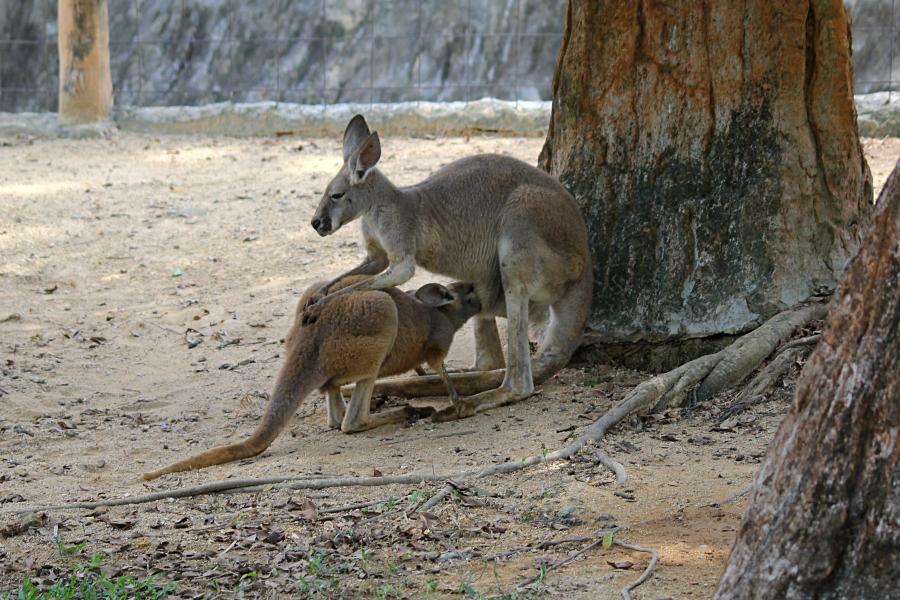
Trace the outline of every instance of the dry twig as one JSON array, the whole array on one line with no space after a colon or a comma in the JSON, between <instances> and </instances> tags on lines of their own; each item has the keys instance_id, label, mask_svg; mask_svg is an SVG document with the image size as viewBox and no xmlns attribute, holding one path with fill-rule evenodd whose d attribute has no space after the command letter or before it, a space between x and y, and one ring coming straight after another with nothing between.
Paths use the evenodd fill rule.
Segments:
<instances>
[{"instance_id":1,"label":"dry twig","mask_svg":"<svg viewBox=\"0 0 900 600\"><path fill-rule=\"evenodd\" d=\"M630 592L645 582L650 576L654 567L657 563L659 558L658 552L654 549L641 547L624 542L613 540L615 545L631 550L651 554L651 559L648 565L638 579L631 583L621 590L623 600L631 600Z\"/></svg>"},{"instance_id":2,"label":"dry twig","mask_svg":"<svg viewBox=\"0 0 900 600\"><path fill-rule=\"evenodd\" d=\"M612 544L629 550L651 554L651 560L639 578L622 589L621 593L624 600L631 600L630 592L648 580L653 569L658 562L659 555L655 549L643 547L613 539ZM521 591L544 578L550 571L560 568L572 562L582 556L591 549L602 544L606 536L618 530L618 528L608 531L600 530L601 537L592 542L566 558L550 565L535 576L516 588ZM579 541L580 539L573 539L561 540L557 543L564 543L568 541Z\"/></svg>"},{"instance_id":3,"label":"dry twig","mask_svg":"<svg viewBox=\"0 0 900 600\"><path fill-rule=\"evenodd\" d=\"M418 508L412 510L409 514L413 512L427 512L448 497L456 487L456 486L449 482L442 487L439 491Z\"/></svg>"},{"instance_id":4,"label":"dry twig","mask_svg":"<svg viewBox=\"0 0 900 600\"><path fill-rule=\"evenodd\" d=\"M603 543L603 536L595 540L581 549L564 559L554 563L541 570L539 574L533 577L516 588L521 591L538 581L543 579L550 571L562 567L582 556L589 550Z\"/></svg>"}]
</instances>

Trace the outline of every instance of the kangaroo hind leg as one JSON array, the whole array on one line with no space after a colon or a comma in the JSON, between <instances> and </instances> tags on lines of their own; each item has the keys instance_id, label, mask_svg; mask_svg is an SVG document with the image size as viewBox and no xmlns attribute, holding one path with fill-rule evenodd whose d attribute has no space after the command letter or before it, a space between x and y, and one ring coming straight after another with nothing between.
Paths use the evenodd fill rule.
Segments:
<instances>
[{"instance_id":1,"label":"kangaroo hind leg","mask_svg":"<svg viewBox=\"0 0 900 600\"><path fill-rule=\"evenodd\" d=\"M329 428L334 429L341 429L342 422L346 413L346 405L340 387L336 386L326 390L327 404L327 423Z\"/></svg>"},{"instance_id":2,"label":"kangaroo hind leg","mask_svg":"<svg viewBox=\"0 0 900 600\"><path fill-rule=\"evenodd\" d=\"M354 388L340 429L345 433L355 433L394 423L404 423L429 416L435 411L429 407L419 408L408 405L374 414L370 413L372 393L375 385L376 378L372 377L357 382Z\"/></svg>"},{"instance_id":3,"label":"kangaroo hind leg","mask_svg":"<svg viewBox=\"0 0 900 600\"><path fill-rule=\"evenodd\" d=\"M505 363L503 352L495 317L478 317L474 319L475 354L474 371L486 371L504 368Z\"/></svg>"}]
</instances>

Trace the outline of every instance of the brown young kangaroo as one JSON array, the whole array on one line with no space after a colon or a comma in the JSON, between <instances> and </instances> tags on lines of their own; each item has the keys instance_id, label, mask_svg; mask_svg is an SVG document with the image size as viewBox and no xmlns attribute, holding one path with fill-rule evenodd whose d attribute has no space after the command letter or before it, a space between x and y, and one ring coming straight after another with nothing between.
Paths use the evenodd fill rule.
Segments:
<instances>
[{"instance_id":1,"label":"brown young kangaroo","mask_svg":"<svg viewBox=\"0 0 900 600\"><path fill-rule=\"evenodd\" d=\"M478 155L451 162L419 184L397 189L376 167L382 152L378 133L371 133L363 117L357 114L348 124L343 139L343 166L327 187L311 222L322 237L359 217L367 254L364 262L346 274L366 274L375 276L330 294L318 293L303 316L304 322L313 322L328 303L353 289L382 289L402 284L413 276L416 266L460 280L473 282L484 309L475 326L477 373L453 374L452 381L462 395L482 392L434 415L433 420L449 420L530 396L535 386L563 368L579 345L590 309L592 290L592 269L584 221L572 196L551 176L521 161L503 155ZM378 390L410 397L440 394L441 379L431 376L379 384ZM550 314L533 369L528 340L529 319ZM503 366L503 355L494 316L505 316L508 321L506 372L492 370Z\"/></svg>"},{"instance_id":2,"label":"brown young kangaroo","mask_svg":"<svg viewBox=\"0 0 900 600\"><path fill-rule=\"evenodd\" d=\"M377 377L405 373L424 363L432 367L445 383L452 402L458 399L444 366L444 361L456 331L482 308L471 284L454 283L447 287L434 283L419 288L414 295L391 288L381 291L364 291L342 296L323 310L315 324L301 326L301 314L310 297L321 288L321 283L310 287L300 299L295 320L285 342L285 360L263 419L251 436L240 442L212 449L142 476L147 481L162 475L211 466L254 456L265 450L284 428L302 401L316 388L327 394L327 416L329 426L349 433L429 415L434 409L418 409L408 406L372 415L370 409L372 391ZM339 386L356 381L349 405L345 405ZM367 278L355 275L331 285L331 289L340 289Z\"/></svg>"}]
</instances>

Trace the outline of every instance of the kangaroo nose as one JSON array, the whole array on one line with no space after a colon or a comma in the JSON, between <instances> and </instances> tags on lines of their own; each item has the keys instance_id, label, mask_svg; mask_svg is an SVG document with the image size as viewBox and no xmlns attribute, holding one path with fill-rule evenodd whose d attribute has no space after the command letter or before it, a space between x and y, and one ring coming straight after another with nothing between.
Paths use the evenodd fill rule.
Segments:
<instances>
[{"instance_id":1,"label":"kangaroo nose","mask_svg":"<svg viewBox=\"0 0 900 600\"><path fill-rule=\"evenodd\" d=\"M318 218L314 218L311 223L314 229L319 229L321 222L322 221Z\"/></svg>"}]
</instances>

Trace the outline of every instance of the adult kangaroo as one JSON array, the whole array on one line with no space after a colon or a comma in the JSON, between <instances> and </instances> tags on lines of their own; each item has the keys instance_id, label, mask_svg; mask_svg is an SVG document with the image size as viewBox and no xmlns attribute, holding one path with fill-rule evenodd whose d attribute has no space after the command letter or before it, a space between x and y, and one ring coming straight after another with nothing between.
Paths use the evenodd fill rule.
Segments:
<instances>
[{"instance_id":1,"label":"adult kangaroo","mask_svg":"<svg viewBox=\"0 0 900 600\"><path fill-rule=\"evenodd\" d=\"M378 134L371 132L364 118L358 114L350 120L343 137L343 165L327 187L310 224L323 237L359 217L367 254L362 263L337 279L352 274L374 275L336 292L314 296L304 314L305 323L315 321L324 304L354 289L382 289L403 284L413 276L417 265L438 274L473 283L483 308L475 324L476 372L451 375L454 385L461 394L477 393L434 415L433 420L447 420L471 415L478 411L524 399L532 394L535 386L565 366L580 342L590 309L592 290L592 268L584 221L572 196L553 177L515 158L493 154L476 155L451 162L417 185L398 189L376 168L382 151ZM409 397L441 394L443 385L439 377L429 376L379 384L377 390ZM528 339L529 315L545 315L550 316L533 366ZM503 366L503 356L495 316L506 316L508 337L505 371L495 370Z\"/></svg>"}]
</instances>

